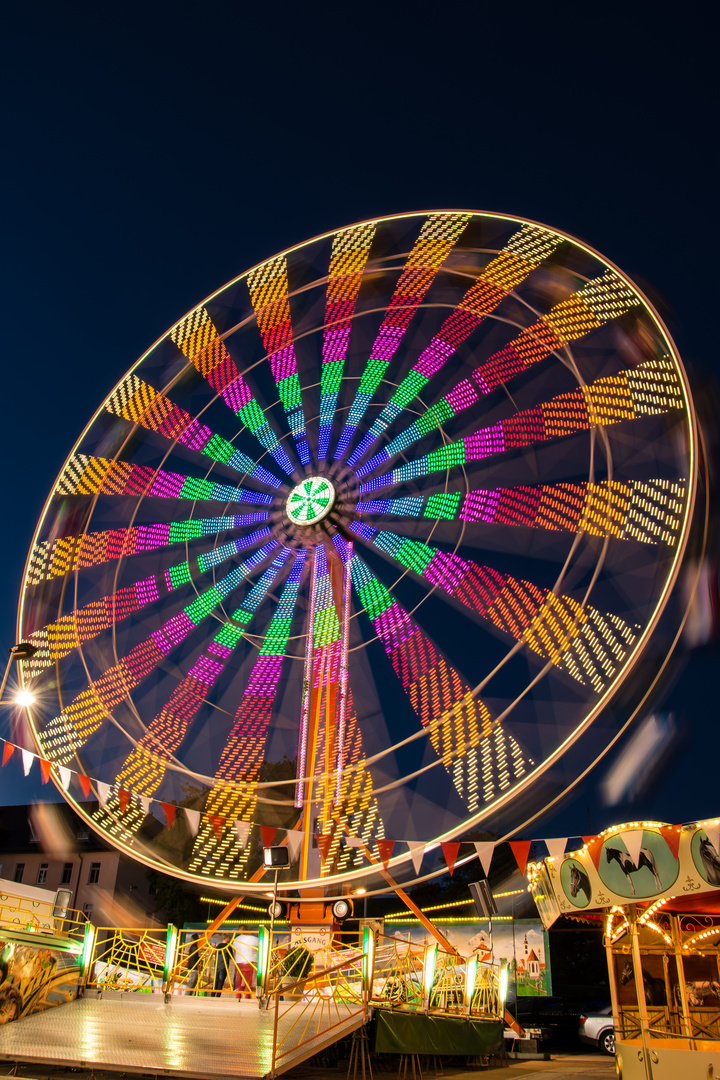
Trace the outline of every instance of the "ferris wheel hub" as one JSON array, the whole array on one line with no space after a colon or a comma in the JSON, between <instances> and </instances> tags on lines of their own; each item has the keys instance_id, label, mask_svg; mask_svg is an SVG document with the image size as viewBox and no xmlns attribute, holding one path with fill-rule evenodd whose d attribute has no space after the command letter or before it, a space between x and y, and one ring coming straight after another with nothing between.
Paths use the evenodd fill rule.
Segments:
<instances>
[{"instance_id":1,"label":"ferris wheel hub","mask_svg":"<svg viewBox=\"0 0 720 1080\"><path fill-rule=\"evenodd\" d=\"M332 509L336 498L336 490L330 480L322 476L310 476L305 478L293 488L288 497L286 505L286 510L288 517L293 524L301 526L309 526L314 525L325 519Z\"/></svg>"}]
</instances>

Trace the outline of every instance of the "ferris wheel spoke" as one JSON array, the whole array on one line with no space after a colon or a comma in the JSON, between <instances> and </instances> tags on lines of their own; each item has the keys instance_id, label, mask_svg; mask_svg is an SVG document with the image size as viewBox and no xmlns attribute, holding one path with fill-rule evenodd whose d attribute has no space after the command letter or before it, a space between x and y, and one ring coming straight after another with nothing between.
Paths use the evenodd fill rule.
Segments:
<instances>
[{"instance_id":1,"label":"ferris wheel spoke","mask_svg":"<svg viewBox=\"0 0 720 1080\"><path fill-rule=\"evenodd\" d=\"M107 717L130 693L143 680L207 617L211 614L244 579L266 560L279 545L276 540L272 539L245 561L238 564L229 574L167 621L114 666L109 668L74 699L61 715L52 719L38 736L45 756L60 764L67 764L88 739L104 722Z\"/></svg>"},{"instance_id":2,"label":"ferris wheel spoke","mask_svg":"<svg viewBox=\"0 0 720 1080\"><path fill-rule=\"evenodd\" d=\"M263 264L249 274L247 278L247 285L272 374L300 460L303 465L309 465L310 457L307 432L302 401L302 393L297 370L297 364L290 311L287 260L285 256L280 256Z\"/></svg>"},{"instance_id":3,"label":"ferris wheel spoke","mask_svg":"<svg viewBox=\"0 0 720 1080\"><path fill-rule=\"evenodd\" d=\"M220 395L227 406L248 428L288 477L292 477L296 470L267 417L237 367L220 336L206 308L200 307L180 322L170 334L171 338L200 373Z\"/></svg>"},{"instance_id":4,"label":"ferris wheel spoke","mask_svg":"<svg viewBox=\"0 0 720 1080\"><path fill-rule=\"evenodd\" d=\"M658 359L596 381L502 420L489 427L482 428L425 456L361 484L359 490L363 494L485 459L509 450L526 448L575 434L601 425L605 427L650 416L658 416L683 407L683 390L674 366L668 359Z\"/></svg>"},{"instance_id":5,"label":"ferris wheel spoke","mask_svg":"<svg viewBox=\"0 0 720 1080\"><path fill-rule=\"evenodd\" d=\"M470 215L441 213L430 215L425 221L403 269L373 346L345 424L334 453L335 460L340 460L348 450L351 440L384 376L405 331L436 275L470 220Z\"/></svg>"},{"instance_id":6,"label":"ferris wheel spoke","mask_svg":"<svg viewBox=\"0 0 720 1080\"><path fill-rule=\"evenodd\" d=\"M392 516L524 527L553 531L586 532L592 535L674 547L680 535L687 498L687 480L644 479L552 484L504 488L441 492L424 496L358 501L356 510L366 522L370 515Z\"/></svg>"},{"instance_id":7,"label":"ferris wheel spoke","mask_svg":"<svg viewBox=\"0 0 720 1080\"><path fill-rule=\"evenodd\" d=\"M36 584L50 579L138 554L165 549L177 543L187 542L222 532L247 527L268 519L268 510L257 513L209 518L199 518L127 527L63 537L53 541L40 542L32 551L27 576L29 584Z\"/></svg>"},{"instance_id":8,"label":"ferris wheel spoke","mask_svg":"<svg viewBox=\"0 0 720 1080\"><path fill-rule=\"evenodd\" d=\"M142 579L128 586L116 589L113 593L64 615L59 620L31 633L28 638L38 651L27 661L26 669L30 675L36 675L83 644L93 639L115 624L155 603L175 590L194 581L190 561L186 560L167 568L163 573ZM206 573L239 553L260 544L270 536L270 529L266 527L199 555L194 561L200 574Z\"/></svg>"},{"instance_id":9,"label":"ferris wheel spoke","mask_svg":"<svg viewBox=\"0 0 720 1080\"><path fill-rule=\"evenodd\" d=\"M333 240L326 299L322 352L321 383L321 395L318 444L318 460L325 461L329 451L329 446L357 298L376 228L375 223L371 222L337 233Z\"/></svg>"},{"instance_id":10,"label":"ferris wheel spoke","mask_svg":"<svg viewBox=\"0 0 720 1080\"><path fill-rule=\"evenodd\" d=\"M624 314L639 303L638 297L622 278L611 270L606 270L602 276L592 280L581 289L556 305L532 326L522 331L519 336L458 383L443 397L356 471L361 476L368 474L465 410L476 405L480 398L563 347Z\"/></svg>"},{"instance_id":11,"label":"ferris wheel spoke","mask_svg":"<svg viewBox=\"0 0 720 1080\"><path fill-rule=\"evenodd\" d=\"M563 238L537 226L524 225L481 273L397 388L368 431L348 459L348 464L353 467L362 459L381 435L439 372L458 348L497 306L563 242Z\"/></svg>"},{"instance_id":12,"label":"ferris wheel spoke","mask_svg":"<svg viewBox=\"0 0 720 1080\"><path fill-rule=\"evenodd\" d=\"M430 742L451 778L456 791L471 812L475 812L482 802L487 802L510 783L510 767L516 780L526 773L528 765L516 740L502 732L500 726L493 722L489 708L473 694L471 687L360 558L356 556L352 567L354 588L423 727L429 731Z\"/></svg>"},{"instance_id":13,"label":"ferris wheel spoke","mask_svg":"<svg viewBox=\"0 0 720 1080\"><path fill-rule=\"evenodd\" d=\"M119 788L132 792L138 800L130 811L121 816L124 836L138 832L146 815L140 799L152 797L163 782L168 763L178 751L194 719L220 676L256 612L291 554L291 549L283 548L245 598L242 605L232 613L230 620L214 638L173 693L167 703L151 722L145 733L123 763L115 779L114 787L105 807L98 810L95 816L100 825L106 824L119 815ZM300 566L291 587L296 594L303 558L297 555L293 569Z\"/></svg>"},{"instance_id":14,"label":"ferris wheel spoke","mask_svg":"<svg viewBox=\"0 0 720 1080\"><path fill-rule=\"evenodd\" d=\"M623 665L637 641L640 627L631 625L616 615L602 613L588 604L582 605L572 597L554 594L551 590L500 572L495 569L387 531L373 532L365 525L363 538L400 565L410 570L465 606L502 632L524 642L528 649L544 661L548 660L582 684L599 694Z\"/></svg>"},{"instance_id":15,"label":"ferris wheel spoke","mask_svg":"<svg viewBox=\"0 0 720 1080\"><path fill-rule=\"evenodd\" d=\"M280 479L199 421L131 372L104 405L107 411L186 447L275 489L283 483Z\"/></svg>"}]
</instances>

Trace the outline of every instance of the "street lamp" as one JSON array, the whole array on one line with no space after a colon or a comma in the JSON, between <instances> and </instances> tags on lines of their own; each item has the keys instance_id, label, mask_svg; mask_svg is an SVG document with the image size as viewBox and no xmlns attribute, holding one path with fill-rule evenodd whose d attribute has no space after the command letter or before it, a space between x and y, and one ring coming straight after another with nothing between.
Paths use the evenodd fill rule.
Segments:
<instances>
[{"instance_id":1,"label":"street lamp","mask_svg":"<svg viewBox=\"0 0 720 1080\"><path fill-rule=\"evenodd\" d=\"M19 662L23 660L30 659L37 651L37 647L28 642L22 642L15 645L9 650L10 654L0 687L0 704L15 704L24 706L28 706L33 704L35 700L34 696L28 691L24 690L20 690L12 702L6 702L1 699L6 686L11 665L13 661Z\"/></svg>"}]
</instances>

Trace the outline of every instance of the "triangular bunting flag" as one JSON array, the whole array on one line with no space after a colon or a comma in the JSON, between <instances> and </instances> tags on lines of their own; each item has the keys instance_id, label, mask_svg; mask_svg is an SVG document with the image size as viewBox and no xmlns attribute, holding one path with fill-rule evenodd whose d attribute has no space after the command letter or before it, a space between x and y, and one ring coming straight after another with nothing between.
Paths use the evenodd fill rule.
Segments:
<instances>
[{"instance_id":1,"label":"triangular bunting flag","mask_svg":"<svg viewBox=\"0 0 720 1080\"><path fill-rule=\"evenodd\" d=\"M90 794L91 786L91 782L90 778L82 774L78 774L78 779L80 783L81 787L86 798L88 798Z\"/></svg>"},{"instance_id":2,"label":"triangular bunting flag","mask_svg":"<svg viewBox=\"0 0 720 1080\"><path fill-rule=\"evenodd\" d=\"M517 863L520 872L524 877L532 841L526 841L520 840L510 842L510 846Z\"/></svg>"},{"instance_id":3,"label":"triangular bunting flag","mask_svg":"<svg viewBox=\"0 0 720 1080\"><path fill-rule=\"evenodd\" d=\"M223 830L226 820L223 816L215 815L207 815L213 829L215 836L219 842L222 838Z\"/></svg>"},{"instance_id":4,"label":"triangular bunting flag","mask_svg":"<svg viewBox=\"0 0 720 1080\"><path fill-rule=\"evenodd\" d=\"M410 851L413 865L416 875L420 874L421 867L426 847L425 843L420 841L408 841L407 843Z\"/></svg>"},{"instance_id":5,"label":"triangular bunting flag","mask_svg":"<svg viewBox=\"0 0 720 1080\"><path fill-rule=\"evenodd\" d=\"M43 784L47 783L50 777L52 763L48 760L40 758L39 760L40 764L42 781Z\"/></svg>"},{"instance_id":6,"label":"triangular bunting flag","mask_svg":"<svg viewBox=\"0 0 720 1080\"><path fill-rule=\"evenodd\" d=\"M562 862L566 847L568 837L562 838L547 839L544 841L547 847L549 855L557 865Z\"/></svg>"},{"instance_id":7,"label":"triangular bunting flag","mask_svg":"<svg viewBox=\"0 0 720 1080\"><path fill-rule=\"evenodd\" d=\"M380 839L376 841L379 855L384 868L387 869L389 861L392 856L395 841L387 839Z\"/></svg>"},{"instance_id":8,"label":"triangular bunting flag","mask_svg":"<svg viewBox=\"0 0 720 1080\"><path fill-rule=\"evenodd\" d=\"M663 837L666 841L675 859L678 860L679 847L681 832L680 826L667 826L660 830Z\"/></svg>"},{"instance_id":9,"label":"triangular bunting flag","mask_svg":"<svg viewBox=\"0 0 720 1080\"><path fill-rule=\"evenodd\" d=\"M362 839L360 837L349 835L345 836L345 845L351 848L358 849L362 849L364 846Z\"/></svg>"},{"instance_id":10,"label":"triangular bunting flag","mask_svg":"<svg viewBox=\"0 0 720 1080\"><path fill-rule=\"evenodd\" d=\"M164 814L166 825L169 829L174 824L177 808L174 804L170 804L165 802L161 802L161 806Z\"/></svg>"},{"instance_id":11,"label":"triangular bunting flag","mask_svg":"<svg viewBox=\"0 0 720 1080\"><path fill-rule=\"evenodd\" d=\"M301 850L304 837L304 833L299 830L292 830L287 832L287 844L290 862L292 864L296 862Z\"/></svg>"},{"instance_id":12,"label":"triangular bunting flag","mask_svg":"<svg viewBox=\"0 0 720 1080\"><path fill-rule=\"evenodd\" d=\"M326 862L333 838L332 834L316 834L316 838L317 846L320 851L322 863Z\"/></svg>"},{"instance_id":13,"label":"triangular bunting flag","mask_svg":"<svg viewBox=\"0 0 720 1080\"><path fill-rule=\"evenodd\" d=\"M22 756L24 775L27 777L35 757L33 753L23 748L21 752Z\"/></svg>"},{"instance_id":14,"label":"triangular bunting flag","mask_svg":"<svg viewBox=\"0 0 720 1080\"><path fill-rule=\"evenodd\" d=\"M58 766L62 788L66 791L68 790L72 775L72 771L64 766Z\"/></svg>"},{"instance_id":15,"label":"triangular bunting flag","mask_svg":"<svg viewBox=\"0 0 720 1080\"><path fill-rule=\"evenodd\" d=\"M196 836L199 830L200 818L200 812L198 811L185 808L185 816L191 836Z\"/></svg>"},{"instance_id":16,"label":"triangular bunting flag","mask_svg":"<svg viewBox=\"0 0 720 1080\"><path fill-rule=\"evenodd\" d=\"M603 840L598 836L589 836L581 838L588 848L588 852L594 865L596 870L598 869L603 846Z\"/></svg>"},{"instance_id":17,"label":"triangular bunting flag","mask_svg":"<svg viewBox=\"0 0 720 1080\"><path fill-rule=\"evenodd\" d=\"M635 829L629 830L620 834L627 851L636 868L639 864L640 851L643 844L643 829Z\"/></svg>"},{"instance_id":18,"label":"triangular bunting flag","mask_svg":"<svg viewBox=\"0 0 720 1080\"><path fill-rule=\"evenodd\" d=\"M13 744L9 742L5 742L3 753L2 762L2 766L5 766L8 761L12 755L15 748Z\"/></svg>"},{"instance_id":19,"label":"triangular bunting flag","mask_svg":"<svg viewBox=\"0 0 720 1080\"><path fill-rule=\"evenodd\" d=\"M441 848L450 874L452 877L460 847L460 842L442 842Z\"/></svg>"},{"instance_id":20,"label":"triangular bunting flag","mask_svg":"<svg viewBox=\"0 0 720 1080\"><path fill-rule=\"evenodd\" d=\"M151 813L150 807L151 799L148 797L140 795L138 798L139 802L142 807L144 815L147 816Z\"/></svg>"},{"instance_id":21,"label":"triangular bunting flag","mask_svg":"<svg viewBox=\"0 0 720 1080\"><path fill-rule=\"evenodd\" d=\"M486 877L488 877L492 860L495 844L494 842L475 842L474 845L480 862Z\"/></svg>"},{"instance_id":22,"label":"triangular bunting flag","mask_svg":"<svg viewBox=\"0 0 720 1080\"><path fill-rule=\"evenodd\" d=\"M241 845L244 848L247 842L251 828L251 823L238 820L234 824L235 830Z\"/></svg>"},{"instance_id":23,"label":"triangular bunting flag","mask_svg":"<svg viewBox=\"0 0 720 1080\"><path fill-rule=\"evenodd\" d=\"M96 781L95 784L99 804L103 807L105 806L109 797L111 788L109 784L102 782Z\"/></svg>"},{"instance_id":24,"label":"triangular bunting flag","mask_svg":"<svg viewBox=\"0 0 720 1080\"><path fill-rule=\"evenodd\" d=\"M125 789L119 788L118 795L121 812L125 813L129 804L130 792Z\"/></svg>"},{"instance_id":25,"label":"triangular bunting flag","mask_svg":"<svg viewBox=\"0 0 720 1080\"><path fill-rule=\"evenodd\" d=\"M260 830L263 847L272 847L276 838L277 828L268 826L260 826Z\"/></svg>"}]
</instances>

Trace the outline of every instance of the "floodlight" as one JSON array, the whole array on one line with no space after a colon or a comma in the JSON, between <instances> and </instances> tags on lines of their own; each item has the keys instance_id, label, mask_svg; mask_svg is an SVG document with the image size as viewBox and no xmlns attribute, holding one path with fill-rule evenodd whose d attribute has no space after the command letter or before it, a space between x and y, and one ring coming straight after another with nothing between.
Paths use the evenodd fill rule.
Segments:
<instances>
[{"instance_id":1,"label":"floodlight","mask_svg":"<svg viewBox=\"0 0 720 1080\"><path fill-rule=\"evenodd\" d=\"M25 707L33 705L36 700L35 696L28 690L19 690L14 699L16 705Z\"/></svg>"},{"instance_id":2,"label":"floodlight","mask_svg":"<svg viewBox=\"0 0 720 1080\"><path fill-rule=\"evenodd\" d=\"M481 881L469 883L469 889L472 895L476 910L479 917L489 919L498 915L498 910L488 882L486 879Z\"/></svg>"},{"instance_id":3,"label":"floodlight","mask_svg":"<svg viewBox=\"0 0 720 1080\"><path fill-rule=\"evenodd\" d=\"M276 869L289 866L289 849L285 846L273 846L271 847L265 847L263 859L265 867Z\"/></svg>"}]
</instances>

